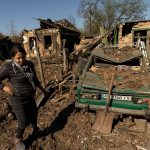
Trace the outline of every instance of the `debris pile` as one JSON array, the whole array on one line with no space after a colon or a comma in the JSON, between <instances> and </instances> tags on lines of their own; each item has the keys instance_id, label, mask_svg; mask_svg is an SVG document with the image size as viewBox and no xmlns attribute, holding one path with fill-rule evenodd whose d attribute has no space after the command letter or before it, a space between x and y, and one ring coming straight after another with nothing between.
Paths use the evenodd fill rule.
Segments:
<instances>
[{"instance_id":1,"label":"debris pile","mask_svg":"<svg viewBox=\"0 0 150 150\"><path fill-rule=\"evenodd\" d=\"M114 72L114 68L116 68L116 73L115 77L114 84L117 89L122 89L127 88L136 89L144 86L149 87L150 87L149 81L150 77L148 72L146 71L145 71L144 67L139 65L140 66L118 65L120 64L116 65L107 64L105 65L93 66L88 70L91 72L95 74L99 77L104 78L104 82L107 87L110 83L112 71L113 72ZM120 49L107 53L107 55L115 59L117 58L118 60L125 59L131 56L133 52L133 51L137 51L137 48L133 47L134 48L127 46Z\"/></svg>"},{"instance_id":2,"label":"debris pile","mask_svg":"<svg viewBox=\"0 0 150 150\"><path fill-rule=\"evenodd\" d=\"M123 67L125 68L118 68L116 72L114 83L115 87L119 89L129 88L136 89L141 87L145 85L149 86L150 87L149 81L149 77L147 73L142 71L143 70L139 68L139 70L140 71L136 72L130 67L131 68L127 67ZM104 78L104 84L108 86L110 82L111 78L111 75L114 70L112 68L112 66L111 66L108 68L101 67L97 68L93 66L88 70L95 74L99 77ZM146 77L148 78L145 78Z\"/></svg>"},{"instance_id":3,"label":"debris pile","mask_svg":"<svg viewBox=\"0 0 150 150\"><path fill-rule=\"evenodd\" d=\"M38 121L38 126L43 129L42 132L42 136L37 137L39 138L32 139L28 136L31 132L30 126L25 133L24 138L27 144L29 150L38 149L49 149L53 150L60 149L62 150L69 149L77 150L82 149L95 149L93 150L101 149L105 149L116 150L125 149L132 150L137 148L141 149L148 148L146 144L149 140L149 135L142 133L138 133L132 134L125 131L119 130L129 124L124 122L116 127L112 134L104 136L100 134L93 131L91 127L94 120L95 115L94 113L86 112L79 111L75 109L75 92L73 93L58 94L54 95L51 99L47 100L44 105L39 108ZM144 79L145 76L141 69L130 68L123 66L118 66L121 67L117 69L117 74L121 75L122 80L120 84L120 79L115 79L116 85L120 88L124 88L124 85L130 84L127 86L135 87L141 86L141 84L145 84L149 83L149 79ZM0 132L1 130L0 139L0 149L10 149L14 150L15 148L12 137L14 137L16 125L16 120L8 116L7 114L5 118L3 114L0 121ZM51 59L49 60L43 60L43 64L46 82L50 80L57 79L61 78L61 63L58 63L59 59L55 60ZM112 71L114 71L112 66L104 68L104 67L97 68L93 66L90 70L97 75L105 78L105 83L109 84L111 76ZM2 113L7 109L7 105L3 104L8 100L6 100L7 96L5 92L0 92L1 97L0 100L0 108ZM40 80L38 66L37 62L34 62L37 70L37 74ZM137 79L132 77L133 75L137 75Z\"/></svg>"},{"instance_id":4,"label":"debris pile","mask_svg":"<svg viewBox=\"0 0 150 150\"><path fill-rule=\"evenodd\" d=\"M105 50L105 54L109 55L111 57L119 60L122 59L127 58L132 55L133 51L139 50L137 49L139 48L128 46L124 46L126 47L123 47L119 49L114 49L108 48L110 49L106 48L105 48L104 52Z\"/></svg>"}]
</instances>

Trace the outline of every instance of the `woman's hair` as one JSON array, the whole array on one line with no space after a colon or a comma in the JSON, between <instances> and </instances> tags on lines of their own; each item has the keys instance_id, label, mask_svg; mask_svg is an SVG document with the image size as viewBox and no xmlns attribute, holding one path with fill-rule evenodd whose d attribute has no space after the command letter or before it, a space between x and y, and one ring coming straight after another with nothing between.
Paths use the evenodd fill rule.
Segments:
<instances>
[{"instance_id":1,"label":"woman's hair","mask_svg":"<svg viewBox=\"0 0 150 150\"><path fill-rule=\"evenodd\" d=\"M13 46L13 47L10 52L11 57L14 57L18 51L19 52L20 52L26 55L26 52L24 48L20 45L17 45Z\"/></svg>"}]
</instances>

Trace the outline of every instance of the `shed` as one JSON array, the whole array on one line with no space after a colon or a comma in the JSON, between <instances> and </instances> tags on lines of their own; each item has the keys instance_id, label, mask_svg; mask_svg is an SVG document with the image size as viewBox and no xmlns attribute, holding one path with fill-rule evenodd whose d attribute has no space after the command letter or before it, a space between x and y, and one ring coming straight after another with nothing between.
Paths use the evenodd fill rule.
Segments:
<instances>
[{"instance_id":1,"label":"shed","mask_svg":"<svg viewBox=\"0 0 150 150\"><path fill-rule=\"evenodd\" d=\"M145 43L145 46L149 51L150 47L149 49L150 43L149 45L150 41L150 20L142 20L144 21L139 21L127 22L119 24L111 36L111 43L116 44L118 44L118 47L121 48L128 45L129 46L133 46L137 45L138 39L139 39Z\"/></svg>"},{"instance_id":2,"label":"shed","mask_svg":"<svg viewBox=\"0 0 150 150\"><path fill-rule=\"evenodd\" d=\"M52 19L43 20L45 19L35 19L38 20L40 24L40 28L33 30L23 30L21 33L24 47L28 55L32 57L33 56L36 54L34 40L36 36L37 46L39 49L41 56L43 56L50 55L55 53L60 54L62 53L63 47L66 48L68 53L70 53L75 50L74 49L75 44L79 44L80 42L80 31L71 23L66 19L55 21L50 20Z\"/></svg>"}]
</instances>

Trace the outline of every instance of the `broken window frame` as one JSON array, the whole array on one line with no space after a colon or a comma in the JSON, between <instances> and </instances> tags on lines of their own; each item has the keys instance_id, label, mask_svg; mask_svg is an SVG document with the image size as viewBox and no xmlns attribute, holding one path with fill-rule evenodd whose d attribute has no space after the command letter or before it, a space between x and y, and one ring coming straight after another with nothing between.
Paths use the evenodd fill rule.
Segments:
<instances>
[{"instance_id":1,"label":"broken window frame","mask_svg":"<svg viewBox=\"0 0 150 150\"><path fill-rule=\"evenodd\" d=\"M44 49L47 50L52 48L52 43L53 45L52 39L52 35L50 34L45 34L47 35L43 35L43 41ZM49 38L50 40L51 41L46 43L46 39L48 42L48 38L47 40L46 37L51 37Z\"/></svg>"},{"instance_id":2,"label":"broken window frame","mask_svg":"<svg viewBox=\"0 0 150 150\"><path fill-rule=\"evenodd\" d=\"M132 43L133 45L137 45L138 38L142 39L145 43L146 46L147 44L147 37L148 39L147 34L148 30L150 30L150 28L133 28L132 31ZM141 35L141 31L142 32L146 32L146 35ZM135 33L139 33L140 35L136 36L135 37Z\"/></svg>"},{"instance_id":3,"label":"broken window frame","mask_svg":"<svg viewBox=\"0 0 150 150\"><path fill-rule=\"evenodd\" d=\"M28 37L29 39L29 50L32 50L30 51L34 50L34 41L35 37L33 36Z\"/></svg>"}]
</instances>

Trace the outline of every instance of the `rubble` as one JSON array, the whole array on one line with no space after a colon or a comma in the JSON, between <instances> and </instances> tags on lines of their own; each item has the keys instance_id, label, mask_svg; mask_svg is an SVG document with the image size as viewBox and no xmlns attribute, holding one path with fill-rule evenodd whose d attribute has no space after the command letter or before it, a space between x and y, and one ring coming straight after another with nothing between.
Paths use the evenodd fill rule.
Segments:
<instances>
[{"instance_id":1,"label":"rubble","mask_svg":"<svg viewBox=\"0 0 150 150\"><path fill-rule=\"evenodd\" d=\"M57 93L47 100L44 104L39 107L38 122L39 128L43 129L41 136L34 138L35 139L30 138L31 130L30 126L27 128L24 136L24 140L26 145L29 150L42 149L46 149L55 150L59 149L64 150L68 149L77 150L81 149L96 150L121 150L148 149L149 139L149 122L148 125L148 133L140 132L129 132L126 130L122 130L126 127L127 130L130 127L136 125L132 121L132 117L124 119L120 117L115 122L116 125L111 134L104 136L96 132L91 128L95 117L95 113L91 112L84 112L83 110L79 110L75 109L75 90L61 93ZM14 144L12 139L15 133L16 121L14 117L11 117L10 113L5 114L4 112L7 110L7 96L4 92L0 91L1 98L0 99L0 108L1 112L0 127L0 149L3 150L9 149L14 150L15 148ZM49 60L43 59L43 65L45 78L47 83L51 80L55 80L60 81L62 79L61 68L60 70L61 65L56 63L56 61L52 59ZM124 73L123 69L128 69L123 67L119 69L118 68L117 73L121 74L124 79L122 83L123 84L116 82L116 85L123 89L124 84L135 88L144 84L150 80L144 80L144 83L141 82L142 75L140 71L137 79L131 79L133 71L131 68L128 73ZM104 76L106 84L109 82L112 68L108 68L108 70L98 69L94 67L90 69L100 76ZM36 60L33 60L36 66L38 77L40 78L39 72ZM36 98L41 94L37 92ZM132 80L132 84L128 82ZM123 57L126 53L123 53ZM115 58L116 56L111 55ZM57 62L60 61L58 58Z\"/></svg>"}]
</instances>

